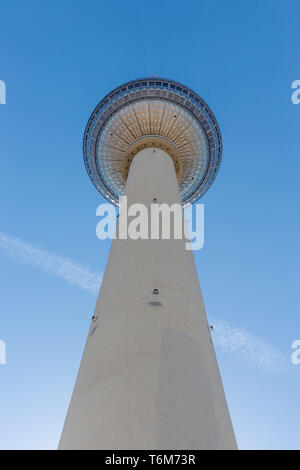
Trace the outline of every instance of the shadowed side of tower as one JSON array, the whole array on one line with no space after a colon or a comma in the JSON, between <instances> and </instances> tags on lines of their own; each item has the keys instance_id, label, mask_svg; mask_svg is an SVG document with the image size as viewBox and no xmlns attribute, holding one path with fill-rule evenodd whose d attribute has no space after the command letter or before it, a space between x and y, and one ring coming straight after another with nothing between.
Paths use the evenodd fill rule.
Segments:
<instances>
[{"instance_id":1,"label":"shadowed side of tower","mask_svg":"<svg viewBox=\"0 0 300 470\"><path fill-rule=\"evenodd\" d=\"M206 317L192 252L185 250L185 240L148 240L114 239L112 245L95 311L96 320L92 321L74 390L59 445L59 449L236 449L236 443ZM161 148L146 148L135 155L130 166L125 193L128 198L128 205L143 202L149 209L154 198L160 204L182 203L173 159ZM158 290L158 295L153 294L154 289Z\"/></svg>"}]
</instances>

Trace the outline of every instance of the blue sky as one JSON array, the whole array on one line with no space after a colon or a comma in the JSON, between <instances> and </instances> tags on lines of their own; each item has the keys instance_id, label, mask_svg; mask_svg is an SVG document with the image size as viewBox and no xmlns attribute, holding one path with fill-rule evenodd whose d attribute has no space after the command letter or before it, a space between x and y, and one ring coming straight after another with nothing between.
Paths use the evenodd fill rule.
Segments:
<instances>
[{"instance_id":1,"label":"blue sky","mask_svg":"<svg viewBox=\"0 0 300 470\"><path fill-rule=\"evenodd\" d=\"M6 81L7 103L0 106L0 188L1 210L0 239L0 339L7 344L7 365L0 365L0 447L4 449L56 448L74 383L96 299L95 289L88 288L91 282L97 284L106 264L110 243L96 239L96 207L103 200L88 179L82 159L82 136L88 117L100 99L113 88L129 80L154 74L180 81L199 93L212 109L220 125L224 146L222 166L214 184L201 200L205 205L205 246L195 257L209 321L216 326L213 335L225 390L239 447L243 449L284 449L300 447L299 367L290 362L292 340L300 339L299 304L299 140L300 106L291 103L291 83L299 78L300 3L296 0L174 1L131 2L73 1L48 2L12 0L1 4L0 53L0 80Z\"/></svg>"}]
</instances>

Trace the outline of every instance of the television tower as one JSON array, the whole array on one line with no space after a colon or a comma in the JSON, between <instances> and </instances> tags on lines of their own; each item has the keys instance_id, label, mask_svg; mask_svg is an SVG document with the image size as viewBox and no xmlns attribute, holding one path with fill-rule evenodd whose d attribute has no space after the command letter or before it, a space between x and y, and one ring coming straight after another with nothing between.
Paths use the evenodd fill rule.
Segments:
<instances>
[{"instance_id":1,"label":"television tower","mask_svg":"<svg viewBox=\"0 0 300 470\"><path fill-rule=\"evenodd\" d=\"M185 239L113 239L108 261L59 445L59 449L167 449L237 449L236 442L220 376L197 275L192 252L185 249ZM180 204L181 209L195 202L208 190L215 178L221 162L222 146L221 134L215 117L205 102L192 90L174 81L152 77L129 82L112 91L97 106L89 119L84 135L83 150L86 169L94 185L107 200L118 206L121 195L126 195L128 206L141 202L150 210L152 204Z\"/></svg>"}]
</instances>

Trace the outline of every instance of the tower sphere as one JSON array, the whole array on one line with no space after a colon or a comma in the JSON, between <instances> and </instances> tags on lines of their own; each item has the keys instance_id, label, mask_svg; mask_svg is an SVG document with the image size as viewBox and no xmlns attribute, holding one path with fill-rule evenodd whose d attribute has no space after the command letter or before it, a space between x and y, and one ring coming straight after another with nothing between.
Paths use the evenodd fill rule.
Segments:
<instances>
[{"instance_id":1,"label":"tower sphere","mask_svg":"<svg viewBox=\"0 0 300 470\"><path fill-rule=\"evenodd\" d=\"M131 81L115 89L102 99L91 115L84 133L83 150L86 169L94 185L103 196L115 205L119 206L119 198L124 192L127 177L132 159L141 150L148 147L161 148L167 152L173 160L178 182L182 204L185 207L197 201L210 187L216 176L221 162L222 148L221 134L216 119L207 104L193 91L179 83L171 80L152 77Z\"/></svg>"}]
</instances>

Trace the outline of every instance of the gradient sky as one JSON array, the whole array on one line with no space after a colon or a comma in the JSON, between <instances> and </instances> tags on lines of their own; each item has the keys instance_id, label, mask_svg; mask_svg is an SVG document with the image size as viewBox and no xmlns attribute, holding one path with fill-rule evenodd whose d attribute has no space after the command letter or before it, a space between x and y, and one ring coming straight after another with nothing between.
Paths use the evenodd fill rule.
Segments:
<instances>
[{"instance_id":1,"label":"gradient sky","mask_svg":"<svg viewBox=\"0 0 300 470\"><path fill-rule=\"evenodd\" d=\"M129 80L154 74L180 81L200 94L213 110L221 128L224 147L221 169L213 185L200 202L205 203L205 246L195 257L209 322L216 326L213 335L225 390L239 447L243 449L279 449L300 448L300 367L291 363L291 341L300 339L299 304L299 140L300 106L291 103L291 83L299 78L300 3L296 0L253 0L117 2L63 0L58 2L12 1L1 3L0 53L0 80L6 81L7 103L0 106L0 189L1 211L0 236L0 339L7 344L7 365L0 365L0 449L53 449L57 447L94 307L99 276L105 269L110 243L96 239L96 207L103 199L94 188L85 171L82 155L82 136L89 115L101 98L113 88Z\"/></svg>"}]
</instances>

